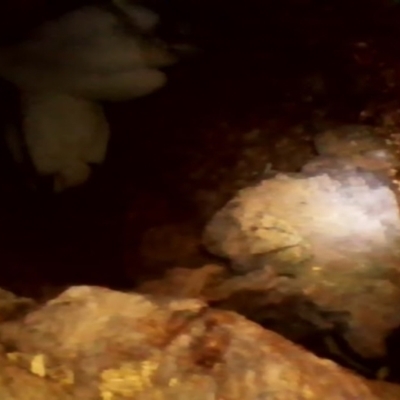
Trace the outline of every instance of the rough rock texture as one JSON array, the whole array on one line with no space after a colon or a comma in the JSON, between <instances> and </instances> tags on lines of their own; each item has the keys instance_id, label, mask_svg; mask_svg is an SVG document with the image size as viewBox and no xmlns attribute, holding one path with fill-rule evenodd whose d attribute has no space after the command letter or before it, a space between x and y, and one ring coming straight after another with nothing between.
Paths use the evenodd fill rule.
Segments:
<instances>
[{"instance_id":1,"label":"rough rock texture","mask_svg":"<svg viewBox=\"0 0 400 400\"><path fill-rule=\"evenodd\" d=\"M80 398L89 399L210 399L214 398L239 399L333 399L394 400L400 396L400 387L365 380L339 367L331 361L320 359L308 353L274 333L265 330L235 313L212 310L199 300L191 299L179 300L163 297L147 297L136 294L127 294L96 287L72 287L43 307L28 314L24 319L0 324L0 361L2 373L0 379L0 397L7 400L66 399Z\"/></svg>"},{"instance_id":2,"label":"rough rock texture","mask_svg":"<svg viewBox=\"0 0 400 400\"><path fill-rule=\"evenodd\" d=\"M327 132L317 137L316 144L322 156L331 157L329 162L314 165L312 173L280 174L255 186L243 190L216 214L205 229L204 244L211 253L230 260L232 269L240 274L258 271L264 276L265 291L282 293L282 289L272 290L265 277L271 275L285 278L285 294L278 303L286 304L290 299L297 298L300 305L310 304L320 318L314 320L313 314L297 312L303 319L320 327L325 325L336 327L355 351L365 357L378 357L385 354L384 340L387 334L400 324L398 305L400 301L399 261L400 223L397 200L389 174L378 174L377 170L386 171L393 168L394 164L383 163L380 168L354 167L349 157L364 151L373 152L382 150L382 141L367 136L369 142L364 145L365 135L354 145L355 151L346 153L347 160L342 164L337 156L342 156L342 149L349 149L342 143L361 135L356 132L350 135L348 126L344 131ZM284 319L290 325L291 320L286 315L277 313L277 318ZM257 302L253 307L248 303L248 309L259 308ZM337 168L347 164L350 168ZM271 297L270 292L262 297Z\"/></svg>"}]
</instances>

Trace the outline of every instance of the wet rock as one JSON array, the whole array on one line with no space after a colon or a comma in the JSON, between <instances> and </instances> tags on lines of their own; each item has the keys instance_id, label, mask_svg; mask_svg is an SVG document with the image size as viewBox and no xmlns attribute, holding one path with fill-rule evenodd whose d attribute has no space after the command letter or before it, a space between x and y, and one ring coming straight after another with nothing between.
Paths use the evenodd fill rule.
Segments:
<instances>
[{"instance_id":1,"label":"wet rock","mask_svg":"<svg viewBox=\"0 0 400 400\"><path fill-rule=\"evenodd\" d=\"M335 328L346 340L354 351L365 357L379 357L385 354L384 340L387 334L400 324L398 305L400 301L399 255L400 223L396 197L385 180L372 172L334 169L332 174L323 173L315 176L307 176L303 174L280 175L243 190L213 217L205 229L203 243L211 253L229 260L232 270L243 275L259 271L259 275L280 277L283 281L268 282L268 278L256 278L258 287L263 280L265 287L261 305L279 310L291 303L298 318L313 325L318 329ZM248 299L245 315L254 317L256 311L261 314L258 319L264 315L259 300L252 304ZM276 311L275 318L286 324L290 330L292 315Z\"/></svg>"},{"instance_id":2,"label":"wet rock","mask_svg":"<svg viewBox=\"0 0 400 400\"><path fill-rule=\"evenodd\" d=\"M43 307L20 320L0 324L0 365L2 369L0 380L0 398L13 400L85 398L89 400L131 398L140 399L206 399L216 397L238 399L283 398L288 400L313 398L336 399L395 400L399 395L399 387L365 380L327 360L319 359L274 333L265 330L235 313L213 310L200 301L192 299L180 300L164 297L147 297L136 294L128 294L95 287L72 287Z\"/></svg>"}]
</instances>

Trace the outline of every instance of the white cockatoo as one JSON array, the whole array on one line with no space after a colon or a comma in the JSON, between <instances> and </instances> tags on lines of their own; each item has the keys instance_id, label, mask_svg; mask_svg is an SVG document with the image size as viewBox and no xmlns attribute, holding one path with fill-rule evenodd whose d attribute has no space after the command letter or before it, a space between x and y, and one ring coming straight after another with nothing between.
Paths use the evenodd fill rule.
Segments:
<instances>
[{"instance_id":1,"label":"white cockatoo","mask_svg":"<svg viewBox=\"0 0 400 400\"><path fill-rule=\"evenodd\" d=\"M15 161L20 161L22 156L20 136L24 138L24 145L38 174L54 177L54 191L60 191L84 183L90 175L92 163L101 164L105 158L109 135L109 127L99 101L119 101L147 95L164 86L167 79L165 73L158 69L172 64L177 60L168 47L154 38L152 34L158 22L158 15L144 7L115 0L111 7L86 6L63 15L38 27L23 41L0 48L0 76L16 85L21 93L22 120L20 126L22 135L18 135L18 128L11 125L5 134Z\"/></svg>"}]
</instances>

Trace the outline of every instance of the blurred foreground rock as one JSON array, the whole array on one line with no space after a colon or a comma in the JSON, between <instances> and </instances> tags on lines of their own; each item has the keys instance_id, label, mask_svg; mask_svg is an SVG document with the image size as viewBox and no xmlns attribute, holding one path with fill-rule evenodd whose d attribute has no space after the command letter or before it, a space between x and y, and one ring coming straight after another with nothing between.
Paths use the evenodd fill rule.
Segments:
<instances>
[{"instance_id":1,"label":"blurred foreground rock","mask_svg":"<svg viewBox=\"0 0 400 400\"><path fill-rule=\"evenodd\" d=\"M324 132L316 137L315 144L318 156L305 165L301 173L279 174L241 192L216 214L205 229L203 244L212 253L230 261L230 268L239 276L233 279L238 290L230 298L228 306L258 321L272 318L281 322L294 340L299 333L297 327L299 320L319 330L334 330L344 337L353 350L364 357L380 357L385 355L385 337L400 324L399 306L400 302L400 221L398 209L396 170L398 166L398 143L387 139L373 128L361 126L347 126Z\"/></svg>"},{"instance_id":2,"label":"blurred foreground rock","mask_svg":"<svg viewBox=\"0 0 400 400\"><path fill-rule=\"evenodd\" d=\"M339 367L331 361L319 359L274 333L265 330L235 313L209 309L201 300L145 296L123 293L95 287L72 287L39 309L32 311L23 318L0 324L0 397L7 400L72 399L215 399L307 399L314 398L333 399L394 400L400 397L400 388L395 385L367 381Z\"/></svg>"}]
</instances>

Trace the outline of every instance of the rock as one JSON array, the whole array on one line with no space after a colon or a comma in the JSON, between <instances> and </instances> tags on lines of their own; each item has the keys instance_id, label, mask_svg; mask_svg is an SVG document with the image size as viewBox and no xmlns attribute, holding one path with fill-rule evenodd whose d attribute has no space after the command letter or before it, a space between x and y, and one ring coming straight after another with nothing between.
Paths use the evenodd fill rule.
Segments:
<instances>
[{"instance_id":1,"label":"rock","mask_svg":"<svg viewBox=\"0 0 400 400\"><path fill-rule=\"evenodd\" d=\"M320 329L333 328L342 334L354 351L365 357L382 357L385 353L385 339L387 334L400 324L398 309L400 300L399 261L400 218L395 194L379 176L367 171L335 170L333 175L324 173L314 176L306 176L302 174L280 175L243 190L214 216L205 228L203 242L206 248L213 254L230 260L230 267L244 279L250 274L258 273L258 277L253 279L253 284L257 286L258 295L247 299L245 315L262 319L268 307L278 310L290 304L298 318ZM275 318L286 324L290 331L293 313L276 312ZM309 305L309 311L304 312L304 305ZM262 281L265 286L264 291L260 286ZM270 281L271 276L280 278Z\"/></svg>"},{"instance_id":2,"label":"rock","mask_svg":"<svg viewBox=\"0 0 400 400\"><path fill-rule=\"evenodd\" d=\"M384 174L391 178L395 174L395 170L398 166L396 159L390 152L383 150L379 150L366 153L362 155L357 155L349 157L317 156L304 165L300 171L308 175L318 175L324 173L333 175L338 171L355 171L360 170L371 171Z\"/></svg>"},{"instance_id":3,"label":"rock","mask_svg":"<svg viewBox=\"0 0 400 400\"><path fill-rule=\"evenodd\" d=\"M398 146L392 138L393 134L386 129L384 130L368 126L360 125L346 125L341 127L329 129L317 135L314 140L316 150L319 155L308 163L302 168L302 172L312 174L344 169L351 170L360 169L369 171L382 172L390 176L394 176L394 172L400 165L400 160L398 156Z\"/></svg>"},{"instance_id":4,"label":"rock","mask_svg":"<svg viewBox=\"0 0 400 400\"><path fill-rule=\"evenodd\" d=\"M314 139L315 146L318 153L323 156L329 156L342 157L354 155L387 148L383 138L378 136L377 130L375 128L365 125L346 125L337 128L329 129L317 135Z\"/></svg>"},{"instance_id":5,"label":"rock","mask_svg":"<svg viewBox=\"0 0 400 400\"><path fill-rule=\"evenodd\" d=\"M14 46L0 48L0 75L25 90L66 93L79 97L95 100L123 100L148 95L166 84L165 74L156 69L173 63L177 60L162 43L143 40L140 35L144 33L151 34L159 20L156 14L135 5L125 6L123 12L130 25L138 31L134 34L126 29L125 23L114 14L104 8L93 6L82 7L66 14L61 18L44 23L27 38Z\"/></svg>"},{"instance_id":6,"label":"rock","mask_svg":"<svg viewBox=\"0 0 400 400\"><path fill-rule=\"evenodd\" d=\"M15 132L20 122L10 121L9 138L9 147L16 161L20 162L26 158L21 149L26 145L36 171L40 175L53 175L55 179L54 189L59 191L82 184L89 178L91 171L89 163L101 164L104 160L108 142L109 128L101 107L93 101L119 101L145 96L163 87L166 83L166 74L158 69L173 64L177 60L172 49L160 40L155 40L155 31L159 16L148 9L119 0L115 5L120 12L112 12L109 7L87 6L70 11L58 18L43 23L26 37L18 42L0 48L0 76L14 84L22 91L21 112L23 116L22 129L26 143L21 143L19 132Z\"/></svg>"},{"instance_id":7,"label":"rock","mask_svg":"<svg viewBox=\"0 0 400 400\"><path fill-rule=\"evenodd\" d=\"M24 111L22 118L22 132L27 150L37 173L43 176L54 176L54 190L58 192L85 183L91 173L91 164L101 164L105 159L109 137L109 127L101 106L92 102L67 95L51 93L24 93L22 107ZM23 145L18 140L18 133L11 127L8 133L8 140L10 144L10 148L14 150L14 158L19 161L23 161L23 151L18 146Z\"/></svg>"},{"instance_id":8,"label":"rock","mask_svg":"<svg viewBox=\"0 0 400 400\"><path fill-rule=\"evenodd\" d=\"M198 399L221 398L254 400L273 396L289 400L314 398L333 399L393 400L398 398L400 392L398 386L365 380L327 360L319 359L274 333L265 330L235 313L210 309L199 300L149 296L122 293L95 287L73 287L22 319L0 324L0 365L2 372L0 379L0 398L15 400L48 399L67 400L75 398L96 399L132 398L139 399Z\"/></svg>"},{"instance_id":9,"label":"rock","mask_svg":"<svg viewBox=\"0 0 400 400\"><path fill-rule=\"evenodd\" d=\"M0 323L16 317L17 316L25 313L32 309L36 306L36 303L32 300L28 298L18 297L10 292L0 288Z\"/></svg>"},{"instance_id":10,"label":"rock","mask_svg":"<svg viewBox=\"0 0 400 400\"><path fill-rule=\"evenodd\" d=\"M293 302L291 295L298 290L294 281L286 277L278 276L272 268L254 271L238 276L231 273L226 267L216 264L209 264L197 269L175 268L168 270L163 278L145 282L135 289L141 293L162 296L172 296L176 298L197 298L221 309L232 310L253 320L264 322L276 318L277 312L280 318L290 320L290 324L279 326L279 331L294 340L300 339L310 331L301 320L303 313L301 309L305 310L308 320L312 320L315 325L326 330L333 327L315 312L308 308L306 302ZM291 329L296 324L296 330ZM278 324L274 324L275 329Z\"/></svg>"}]
</instances>

